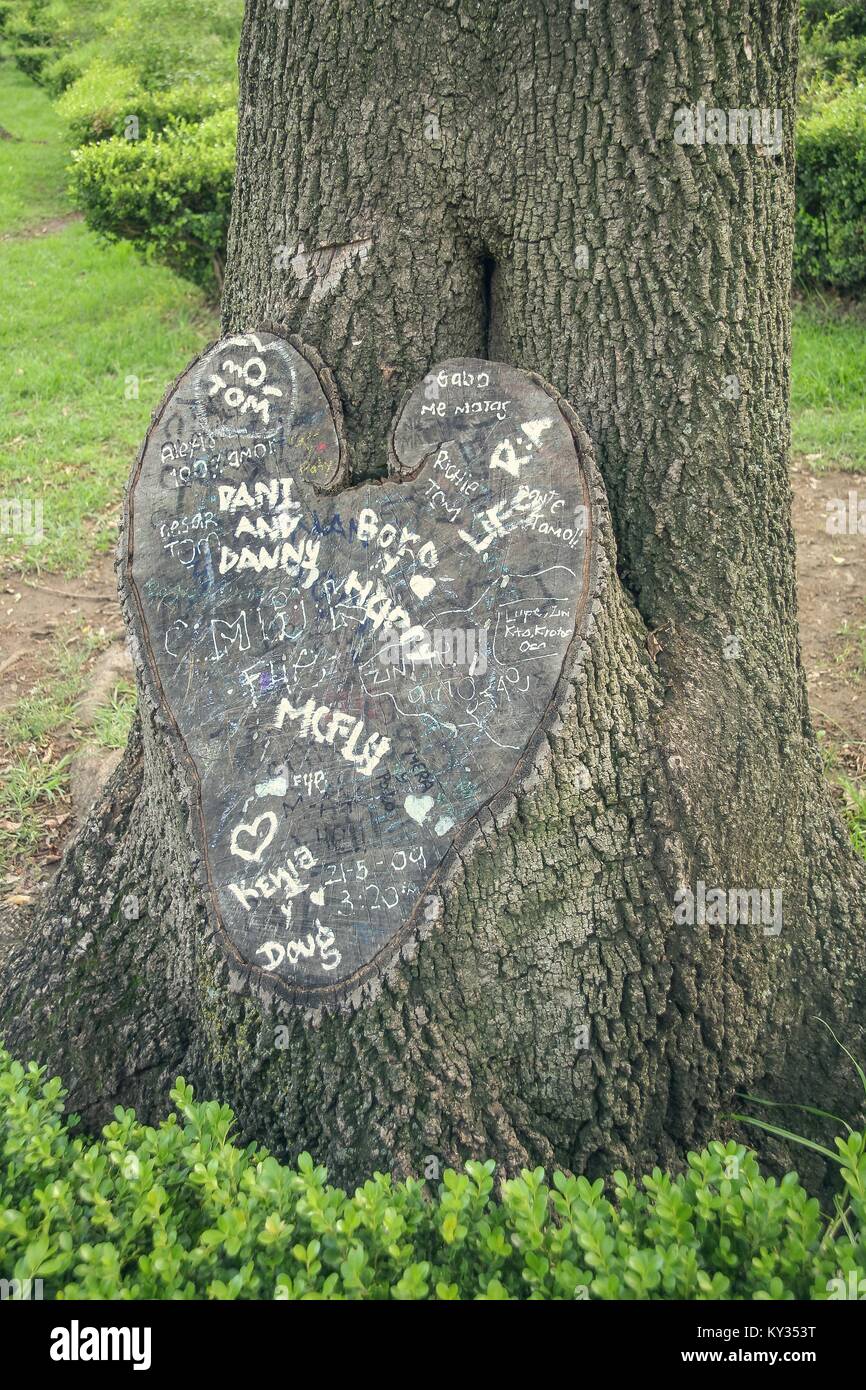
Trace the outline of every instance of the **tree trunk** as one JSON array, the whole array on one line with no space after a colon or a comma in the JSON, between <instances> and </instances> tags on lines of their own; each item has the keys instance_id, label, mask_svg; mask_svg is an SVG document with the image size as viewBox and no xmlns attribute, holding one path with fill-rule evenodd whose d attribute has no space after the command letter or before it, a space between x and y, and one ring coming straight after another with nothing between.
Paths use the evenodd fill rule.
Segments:
<instances>
[{"instance_id":1,"label":"tree trunk","mask_svg":"<svg viewBox=\"0 0 866 1390\"><path fill-rule=\"evenodd\" d=\"M862 1053L865 873L830 805L810 721L799 647L787 456L796 53L796 0L717 0L698 9L682 0L418 4L248 3L242 39L238 169L223 302L227 333L270 323L314 346L337 380L354 481L384 472L388 436L400 399L441 359L481 356L539 373L573 405L590 438L610 504L609 573L557 721L546 733L547 760L509 819L482 810L475 845L441 893L441 916L413 954L392 964L378 995L351 1009L312 1011L237 984L190 871L189 786L170 755L159 715L147 701L122 766L65 861L37 929L12 963L2 999L8 1043L63 1072L76 1107L94 1124L119 1102L158 1116L177 1072L235 1108L242 1132L291 1155L306 1147L342 1181L485 1154L507 1166L555 1163L591 1174L673 1160L718 1130L737 1090L852 1111L857 1092L814 1016L823 1016ZM766 110L770 121L757 141L682 143L682 108ZM759 920L706 920L700 886L766 892Z\"/></svg>"}]
</instances>

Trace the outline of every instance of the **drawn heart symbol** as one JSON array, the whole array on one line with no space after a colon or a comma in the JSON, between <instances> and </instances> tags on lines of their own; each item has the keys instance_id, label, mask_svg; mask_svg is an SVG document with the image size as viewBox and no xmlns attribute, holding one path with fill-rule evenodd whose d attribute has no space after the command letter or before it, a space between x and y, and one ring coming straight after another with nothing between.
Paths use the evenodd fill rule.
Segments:
<instances>
[{"instance_id":1,"label":"drawn heart symbol","mask_svg":"<svg viewBox=\"0 0 866 1390\"><path fill-rule=\"evenodd\" d=\"M255 982L267 981L304 1004L342 996L385 968L410 933L426 930L432 893L473 833L473 817L504 792L520 788L561 701L597 573L596 536L588 477L570 408L538 378L511 366L467 358L437 366L403 403L391 433L388 478L349 487L340 406L330 375L311 351L268 331L227 337L193 362L168 395L146 439L128 489L121 588L147 691L168 720L172 747L192 775L204 888L225 948Z\"/></svg>"},{"instance_id":2,"label":"drawn heart symbol","mask_svg":"<svg viewBox=\"0 0 866 1390\"><path fill-rule=\"evenodd\" d=\"M431 796L415 796L409 793L404 800L404 807L408 815L420 825L422 825L429 811L433 809L436 800Z\"/></svg>"},{"instance_id":3,"label":"drawn heart symbol","mask_svg":"<svg viewBox=\"0 0 866 1390\"><path fill-rule=\"evenodd\" d=\"M272 841L276 833L278 822L276 814L272 812L266 812L259 816L250 824L238 824L232 832L230 847L231 853L247 861L260 862L263 854ZM255 847L252 851L242 848L239 842L242 837L247 837L253 841ZM264 825L268 826L263 836L259 838L259 828Z\"/></svg>"}]
</instances>

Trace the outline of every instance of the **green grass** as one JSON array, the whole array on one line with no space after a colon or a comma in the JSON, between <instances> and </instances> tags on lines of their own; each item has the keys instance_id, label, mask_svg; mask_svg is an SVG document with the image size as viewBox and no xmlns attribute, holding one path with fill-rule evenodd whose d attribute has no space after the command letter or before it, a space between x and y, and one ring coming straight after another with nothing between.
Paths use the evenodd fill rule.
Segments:
<instances>
[{"instance_id":1,"label":"green grass","mask_svg":"<svg viewBox=\"0 0 866 1390\"><path fill-rule=\"evenodd\" d=\"M128 681L121 681L113 690L108 702L102 705L95 711L91 729L92 741L102 747L117 750L125 749L136 710L136 690L134 684Z\"/></svg>"},{"instance_id":2,"label":"green grass","mask_svg":"<svg viewBox=\"0 0 866 1390\"><path fill-rule=\"evenodd\" d=\"M0 535L0 568L80 574L115 541L122 488L152 414L170 381L217 331L216 313L195 290L164 269L143 263L127 244L105 246L78 221L41 237L18 235L0 240L0 282L4 286L0 349L7 366L0 379L0 446L3 497L42 502L44 538L32 545L21 534ZM17 130L20 110L26 113L28 130L47 143L13 154L29 168L35 196L27 208L25 184L14 181L0 202L0 235L33 225L48 207L53 187L53 212L70 210L64 194L66 156L60 127L47 96L4 61L0 65L0 124ZM0 158L5 159L14 142L0 140Z\"/></svg>"},{"instance_id":3,"label":"green grass","mask_svg":"<svg viewBox=\"0 0 866 1390\"><path fill-rule=\"evenodd\" d=\"M858 754L862 744L846 745L844 750L832 740L828 738L825 730L821 729L817 733L823 761L825 774L833 790L837 805L847 826L853 848L866 861L866 777L850 769L861 765Z\"/></svg>"},{"instance_id":4,"label":"green grass","mask_svg":"<svg viewBox=\"0 0 866 1390\"><path fill-rule=\"evenodd\" d=\"M0 713L0 740L11 748L19 751L24 744L34 750L41 750L56 731L75 727L75 706L82 693L87 665L92 656L106 648L105 635L84 628L75 634L74 640L53 645L51 653L51 678L38 683L31 694L23 697L8 709Z\"/></svg>"},{"instance_id":5,"label":"green grass","mask_svg":"<svg viewBox=\"0 0 866 1390\"><path fill-rule=\"evenodd\" d=\"M57 749L52 740L76 734L76 705L85 687L88 664L92 656L106 648L106 634L82 626L71 641L54 643L51 654L51 675L37 684L33 691L0 714L0 873L34 850L46 830L46 818L55 802L67 788L69 756L57 757ZM118 733L121 719L127 717L130 724L135 705L129 711L122 702L126 697L115 692L111 707L100 709L94 722L93 741L116 747L98 734L95 722L100 719L108 732ZM121 702L118 709L113 708L116 700Z\"/></svg>"},{"instance_id":6,"label":"green grass","mask_svg":"<svg viewBox=\"0 0 866 1390\"><path fill-rule=\"evenodd\" d=\"M40 221L50 217L61 216L71 211L65 195L65 166L68 161L62 138L62 124L43 92L15 67L10 59L3 57L0 61L0 124L14 139L0 139L0 236L27 227L38 226Z\"/></svg>"},{"instance_id":7,"label":"green grass","mask_svg":"<svg viewBox=\"0 0 866 1390\"><path fill-rule=\"evenodd\" d=\"M3 767L0 779L0 870L4 870L13 859L36 847L45 830L44 817L47 809L65 793L68 780L68 755L57 761L44 762L31 754L17 758Z\"/></svg>"},{"instance_id":8,"label":"green grass","mask_svg":"<svg viewBox=\"0 0 866 1390\"><path fill-rule=\"evenodd\" d=\"M866 860L866 786L843 776L838 779L843 793L843 811L853 845L856 851Z\"/></svg>"},{"instance_id":9,"label":"green grass","mask_svg":"<svg viewBox=\"0 0 866 1390\"><path fill-rule=\"evenodd\" d=\"M866 471L866 306L861 304L843 305L834 300L817 297L794 305L792 371L792 424L794 457L820 470Z\"/></svg>"},{"instance_id":10,"label":"green grass","mask_svg":"<svg viewBox=\"0 0 866 1390\"><path fill-rule=\"evenodd\" d=\"M866 622L853 623L846 619L836 634L844 641L835 658L837 664L849 667L858 679L866 678Z\"/></svg>"},{"instance_id":11,"label":"green grass","mask_svg":"<svg viewBox=\"0 0 866 1390\"><path fill-rule=\"evenodd\" d=\"M0 873L4 873L35 849L50 823L46 821L58 796L66 791L69 756L56 756L71 741L82 742L82 729L78 714L78 703L86 689L88 669L92 657L105 649L109 641L104 631L82 626L70 641L53 643L50 658L51 675L38 682L33 691L0 713ZM85 745L114 749L124 749L136 710L135 684L123 679L117 683L106 702L97 708L83 737Z\"/></svg>"}]
</instances>

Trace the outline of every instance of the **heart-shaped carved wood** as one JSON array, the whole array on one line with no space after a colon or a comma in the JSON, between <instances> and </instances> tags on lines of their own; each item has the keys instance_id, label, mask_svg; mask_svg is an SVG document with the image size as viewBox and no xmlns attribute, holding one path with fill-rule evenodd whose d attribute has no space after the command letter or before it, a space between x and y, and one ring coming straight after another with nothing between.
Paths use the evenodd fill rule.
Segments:
<instances>
[{"instance_id":1,"label":"heart-shaped carved wood","mask_svg":"<svg viewBox=\"0 0 866 1390\"><path fill-rule=\"evenodd\" d=\"M212 912L232 959L302 1002L346 992L384 965L424 914L424 902L482 806L518 780L545 720L555 709L564 667L584 620L595 564L595 540L588 482L564 403L536 377L513 367L480 360L446 361L407 398L394 425L388 479L348 488L340 406L329 374L310 350L266 330L227 338L205 352L179 379L153 422L128 487L122 589L146 684L192 777L196 805L193 820Z\"/></svg>"}]
</instances>

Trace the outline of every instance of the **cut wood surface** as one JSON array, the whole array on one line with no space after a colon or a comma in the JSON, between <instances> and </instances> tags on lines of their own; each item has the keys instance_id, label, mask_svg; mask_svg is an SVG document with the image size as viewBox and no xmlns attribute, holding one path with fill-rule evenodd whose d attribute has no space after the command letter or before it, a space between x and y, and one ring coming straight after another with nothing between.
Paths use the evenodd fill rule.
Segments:
<instances>
[{"instance_id":1,"label":"cut wood surface","mask_svg":"<svg viewBox=\"0 0 866 1390\"><path fill-rule=\"evenodd\" d=\"M590 489L571 426L553 390L518 368L475 359L454 360L433 368L397 413L388 479L347 488L340 407L300 345L265 331L230 336L209 349L181 376L156 417L132 476L124 542L126 609L149 693L193 779L193 824L209 906L234 964L298 999L340 995L386 963L401 940L440 914L434 887L478 831L477 811L498 797L504 808L511 784L537 757L588 605L595 549Z\"/></svg>"}]
</instances>

